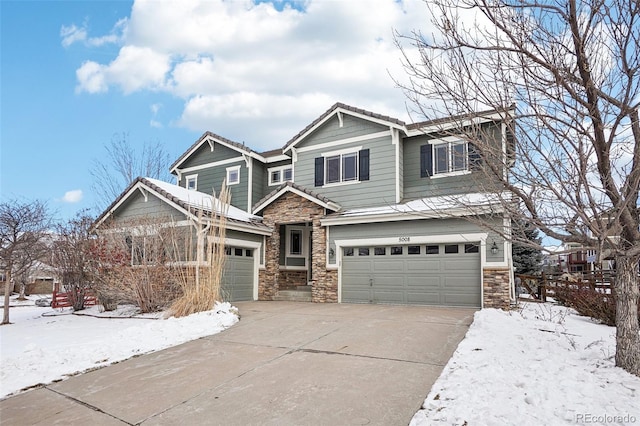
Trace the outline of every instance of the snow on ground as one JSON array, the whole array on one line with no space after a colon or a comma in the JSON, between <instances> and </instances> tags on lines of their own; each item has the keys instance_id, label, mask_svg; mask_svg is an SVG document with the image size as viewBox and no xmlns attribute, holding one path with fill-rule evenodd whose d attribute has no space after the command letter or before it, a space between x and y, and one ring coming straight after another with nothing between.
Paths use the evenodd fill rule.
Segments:
<instances>
[{"instance_id":1,"label":"snow on ground","mask_svg":"<svg viewBox=\"0 0 640 426\"><path fill-rule=\"evenodd\" d=\"M615 344L615 328L597 324L588 318L579 316L573 310L549 304L524 303L520 310L507 312L493 309L486 309L477 312L469 331L427 396L422 409L414 415L410 426L427 425L535 425L592 424L621 425L640 424L640 379L614 366Z\"/></svg>"},{"instance_id":2,"label":"snow on ground","mask_svg":"<svg viewBox=\"0 0 640 426\"><path fill-rule=\"evenodd\" d=\"M33 306L37 296L31 296L29 302L11 302L10 317L12 324L0 326L0 398L30 386L49 383L88 369L103 366L141 354L159 350L205 336L215 334L238 322L237 310L228 303L217 304L213 310L179 318L158 319L158 315L135 316L136 309L130 306L120 306L116 312L100 312L100 307L92 307L74 315L70 309L53 309Z\"/></svg>"},{"instance_id":3,"label":"snow on ground","mask_svg":"<svg viewBox=\"0 0 640 426\"><path fill-rule=\"evenodd\" d=\"M508 312L490 309L477 312L469 331L426 398L423 407L412 419L411 426L434 425L525 425L602 424L613 425L640 424L640 379L614 366L615 328L597 324L569 309L549 304L524 303L522 309ZM48 383L87 369L101 366L219 332L237 322L236 310L227 303L218 305L214 310L178 319L163 320L136 316L133 307L120 307L116 313L100 313L97 306L75 315L69 310L33 307L35 296L25 305L12 307L10 313L13 324L0 327L0 397L40 383Z\"/></svg>"}]
</instances>

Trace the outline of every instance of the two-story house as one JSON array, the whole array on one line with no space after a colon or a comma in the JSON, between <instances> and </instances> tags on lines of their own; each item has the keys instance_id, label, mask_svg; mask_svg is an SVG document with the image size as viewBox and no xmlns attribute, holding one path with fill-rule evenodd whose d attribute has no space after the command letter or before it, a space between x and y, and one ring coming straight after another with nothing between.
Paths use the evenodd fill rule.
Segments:
<instances>
[{"instance_id":1,"label":"two-story house","mask_svg":"<svg viewBox=\"0 0 640 426\"><path fill-rule=\"evenodd\" d=\"M453 200L456 196L466 205L473 204L487 212L485 220L509 230L509 219L482 189L481 161L470 142L450 132L464 123L461 117L407 125L400 120L337 103L297 134L280 149L260 152L207 131L169 167L176 178L176 185L145 178L137 179L98 219L98 225L109 219L121 220L141 215L165 215L176 223L185 217L194 217L192 206L214 205L210 195L226 181L231 193L231 206L227 212L227 285L234 300L273 300L283 291L296 288L310 288L313 302L391 303L481 307L507 306L513 298L510 242L465 218L471 213ZM492 111L465 118L467 125L481 126L506 153L509 139L502 114Z\"/></svg>"}]
</instances>

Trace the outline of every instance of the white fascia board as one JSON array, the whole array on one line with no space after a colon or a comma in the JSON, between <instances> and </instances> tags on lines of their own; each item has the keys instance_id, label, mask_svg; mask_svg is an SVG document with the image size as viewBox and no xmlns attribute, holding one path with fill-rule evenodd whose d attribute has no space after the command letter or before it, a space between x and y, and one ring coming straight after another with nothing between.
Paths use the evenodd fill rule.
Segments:
<instances>
[{"instance_id":1,"label":"white fascia board","mask_svg":"<svg viewBox=\"0 0 640 426\"><path fill-rule=\"evenodd\" d=\"M475 117L458 120L454 119L450 121L432 124L428 124L419 128L406 131L407 136L415 136L422 135L426 133L449 130L468 126L474 124L479 124L499 120L503 120L511 115L511 110L507 112L493 112L488 114Z\"/></svg>"},{"instance_id":2,"label":"white fascia board","mask_svg":"<svg viewBox=\"0 0 640 426\"><path fill-rule=\"evenodd\" d=\"M454 217L463 217L472 215L494 213L499 213L494 206L483 206L471 214L467 208L456 208L444 210L441 212L433 211L399 212L351 216L343 217L326 217L320 220L321 226L327 226L348 225L370 223L386 222L405 221L427 219L444 219Z\"/></svg>"},{"instance_id":3,"label":"white fascia board","mask_svg":"<svg viewBox=\"0 0 640 426\"><path fill-rule=\"evenodd\" d=\"M347 144L354 143L362 142L383 137L391 136L391 131L382 131L374 133L343 139L310 146L298 148L297 152L301 153L325 149Z\"/></svg>"},{"instance_id":4,"label":"white fascia board","mask_svg":"<svg viewBox=\"0 0 640 426\"><path fill-rule=\"evenodd\" d=\"M205 143L209 143L213 148L212 142L217 143L245 155L248 155L259 160L259 161L266 162L266 159L260 155L255 153L251 151L243 150L231 144L225 142L209 135L207 135L195 146L190 150L188 152L180 163L176 164L169 172L173 174L177 174L180 166L183 163L196 151Z\"/></svg>"},{"instance_id":5,"label":"white fascia board","mask_svg":"<svg viewBox=\"0 0 640 426\"><path fill-rule=\"evenodd\" d=\"M238 156L240 157L235 157L224 160L209 163L201 164L203 165L194 166L182 169L175 168L176 173L183 174L205 169L224 165L228 164L232 164L237 162L246 161L244 156Z\"/></svg>"},{"instance_id":6,"label":"white fascia board","mask_svg":"<svg viewBox=\"0 0 640 426\"><path fill-rule=\"evenodd\" d=\"M197 217L189 212L185 210L177 204L167 199L142 182L139 182L131 188L122 198L117 204L112 207L109 211L93 228L96 229L100 227L102 223L108 219L123 203L129 199L132 194L139 190L142 191L146 191L152 194L159 199L164 202L181 212L191 219L197 219Z\"/></svg>"},{"instance_id":7,"label":"white fascia board","mask_svg":"<svg viewBox=\"0 0 640 426\"><path fill-rule=\"evenodd\" d=\"M283 161L290 160L292 159L289 156L282 154L279 155L271 157L265 157L265 162L266 164Z\"/></svg>"},{"instance_id":8,"label":"white fascia board","mask_svg":"<svg viewBox=\"0 0 640 426\"><path fill-rule=\"evenodd\" d=\"M368 121L380 124L386 127L394 127L402 130L406 132L406 127L399 124L383 120L373 117L348 110L341 107L337 107L332 113L328 115L322 120L301 135L288 146L283 152L287 152L301 141L316 130L330 119L338 114L345 114L353 116Z\"/></svg>"},{"instance_id":9,"label":"white fascia board","mask_svg":"<svg viewBox=\"0 0 640 426\"><path fill-rule=\"evenodd\" d=\"M285 193L287 192L291 192L304 198L326 209L334 210L339 210L340 206L336 204L331 202L327 203L312 196L304 192L290 186L286 186L279 191L268 199L255 208L253 210L252 214L255 214L263 209Z\"/></svg>"},{"instance_id":10,"label":"white fascia board","mask_svg":"<svg viewBox=\"0 0 640 426\"><path fill-rule=\"evenodd\" d=\"M262 229L254 226L250 224L244 224L235 222L233 223L226 221L226 228L228 229L235 230L248 233L260 235L269 236L272 234L272 230Z\"/></svg>"}]
</instances>

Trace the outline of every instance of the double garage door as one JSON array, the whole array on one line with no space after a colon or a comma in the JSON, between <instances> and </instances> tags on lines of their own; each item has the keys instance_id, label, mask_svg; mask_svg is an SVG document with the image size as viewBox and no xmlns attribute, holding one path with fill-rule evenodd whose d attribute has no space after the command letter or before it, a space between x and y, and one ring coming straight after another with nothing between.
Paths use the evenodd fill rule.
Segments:
<instances>
[{"instance_id":1,"label":"double garage door","mask_svg":"<svg viewBox=\"0 0 640 426\"><path fill-rule=\"evenodd\" d=\"M227 256L223 273L222 282L222 296L225 301L242 301L253 300L254 278L254 249L226 246L226 252Z\"/></svg>"},{"instance_id":2,"label":"double garage door","mask_svg":"<svg viewBox=\"0 0 640 426\"><path fill-rule=\"evenodd\" d=\"M394 246L370 247L365 246L343 248L342 267L342 301L354 303L378 303L435 305L481 307L480 257L478 244L463 244L400 245Z\"/></svg>"}]
</instances>

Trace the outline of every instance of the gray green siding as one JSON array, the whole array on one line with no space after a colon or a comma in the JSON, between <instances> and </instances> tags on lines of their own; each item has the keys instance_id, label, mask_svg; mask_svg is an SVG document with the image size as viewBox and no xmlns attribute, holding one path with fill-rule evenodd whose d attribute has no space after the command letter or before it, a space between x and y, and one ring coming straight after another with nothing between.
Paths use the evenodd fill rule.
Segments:
<instances>
[{"instance_id":1,"label":"gray green siding","mask_svg":"<svg viewBox=\"0 0 640 426\"><path fill-rule=\"evenodd\" d=\"M185 219L184 214L158 198L151 194L147 194L147 202L140 191L136 191L122 204L118 208L113 217L117 222L126 222L134 220L141 220L153 218L166 218L176 220L181 220Z\"/></svg>"},{"instance_id":2,"label":"gray green siding","mask_svg":"<svg viewBox=\"0 0 640 426\"><path fill-rule=\"evenodd\" d=\"M395 203L395 147L391 142L391 136L389 136L327 148L305 152L298 155L298 160L295 164L295 182L320 194L341 205L343 209L386 205ZM370 150L370 177L368 181L362 181L358 183L351 183L322 187L315 187L315 158L321 156L322 153L337 150L359 147Z\"/></svg>"},{"instance_id":3,"label":"gray green siding","mask_svg":"<svg viewBox=\"0 0 640 426\"><path fill-rule=\"evenodd\" d=\"M435 134L408 138L404 139L403 171L401 175L403 182L403 200L408 200L435 196L448 195L487 191L491 189L485 174L478 170L474 170L470 174L462 175L438 177L421 177L420 160L420 146L427 144L429 140L436 139L442 135ZM487 131L497 143L501 143L500 126L493 125Z\"/></svg>"},{"instance_id":4,"label":"gray green siding","mask_svg":"<svg viewBox=\"0 0 640 426\"><path fill-rule=\"evenodd\" d=\"M343 114L343 126L340 128L338 117L334 116L309 135L295 147L299 148L355 137L387 130L389 130L389 127L381 125L345 114Z\"/></svg>"},{"instance_id":5,"label":"gray green siding","mask_svg":"<svg viewBox=\"0 0 640 426\"><path fill-rule=\"evenodd\" d=\"M252 189L252 193L251 208L266 194L264 189L265 183L267 177L266 172L266 166L260 162L252 158L253 176Z\"/></svg>"},{"instance_id":6,"label":"gray green siding","mask_svg":"<svg viewBox=\"0 0 640 426\"><path fill-rule=\"evenodd\" d=\"M204 143L180 165L180 170L192 167L229 159L242 156L240 152L236 151L218 143L214 143L214 149L212 153L209 143Z\"/></svg>"}]
</instances>

